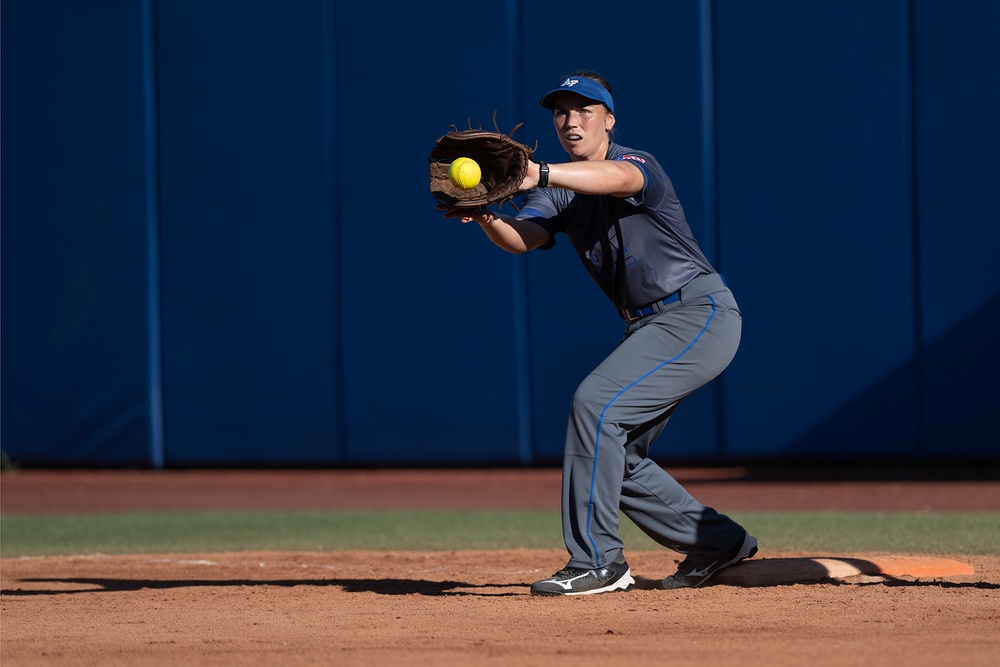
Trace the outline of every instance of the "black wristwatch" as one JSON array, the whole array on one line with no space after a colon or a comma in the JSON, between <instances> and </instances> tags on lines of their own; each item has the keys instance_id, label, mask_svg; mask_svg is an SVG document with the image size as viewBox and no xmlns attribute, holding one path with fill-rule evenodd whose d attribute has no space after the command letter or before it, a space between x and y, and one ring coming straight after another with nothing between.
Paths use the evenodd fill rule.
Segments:
<instances>
[{"instance_id":1,"label":"black wristwatch","mask_svg":"<svg viewBox=\"0 0 1000 667\"><path fill-rule=\"evenodd\" d=\"M538 187L544 188L548 186L549 172L549 166L544 161L539 161L539 176Z\"/></svg>"}]
</instances>

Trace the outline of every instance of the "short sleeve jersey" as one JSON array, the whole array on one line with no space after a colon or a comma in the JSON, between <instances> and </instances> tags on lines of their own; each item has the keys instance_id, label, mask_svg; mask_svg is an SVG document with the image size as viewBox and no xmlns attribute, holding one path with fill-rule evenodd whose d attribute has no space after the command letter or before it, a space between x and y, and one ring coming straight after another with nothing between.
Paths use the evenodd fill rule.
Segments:
<instances>
[{"instance_id":1,"label":"short sleeve jersey","mask_svg":"<svg viewBox=\"0 0 1000 667\"><path fill-rule=\"evenodd\" d=\"M636 196L625 199L606 195L585 195L558 188L537 188L529 192L517 217L529 219L545 228L553 237L542 249L551 248L559 231L566 234L583 264L602 290L618 308L638 308L666 298L700 274L714 273L714 269L702 252L692 234L672 183L653 155L611 143L607 160L628 160L644 174L644 188Z\"/></svg>"}]
</instances>

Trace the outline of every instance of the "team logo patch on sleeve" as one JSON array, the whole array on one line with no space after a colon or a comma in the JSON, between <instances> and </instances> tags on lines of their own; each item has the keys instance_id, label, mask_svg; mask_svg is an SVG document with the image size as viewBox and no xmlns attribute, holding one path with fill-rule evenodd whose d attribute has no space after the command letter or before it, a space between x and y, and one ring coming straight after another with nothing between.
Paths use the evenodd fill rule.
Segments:
<instances>
[{"instance_id":1,"label":"team logo patch on sleeve","mask_svg":"<svg viewBox=\"0 0 1000 667\"><path fill-rule=\"evenodd\" d=\"M631 160L636 161L640 163L645 164L646 160L641 157L634 155L629 155L625 154L614 159L619 160Z\"/></svg>"}]
</instances>

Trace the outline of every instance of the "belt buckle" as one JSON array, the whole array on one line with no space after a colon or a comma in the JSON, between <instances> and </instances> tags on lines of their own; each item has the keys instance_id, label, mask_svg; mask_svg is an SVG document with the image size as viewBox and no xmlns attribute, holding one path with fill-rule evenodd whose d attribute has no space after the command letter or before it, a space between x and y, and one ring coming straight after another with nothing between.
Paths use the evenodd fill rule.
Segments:
<instances>
[{"instance_id":1,"label":"belt buckle","mask_svg":"<svg viewBox=\"0 0 1000 667\"><path fill-rule=\"evenodd\" d=\"M663 307L680 299L680 291L678 290L664 299L634 310L624 309L627 321L631 323L639 320L646 316L662 311Z\"/></svg>"},{"instance_id":2,"label":"belt buckle","mask_svg":"<svg viewBox=\"0 0 1000 667\"><path fill-rule=\"evenodd\" d=\"M656 309L651 305L627 311L630 317L629 321L634 322L643 318L656 312ZM632 317L633 313L635 317Z\"/></svg>"}]
</instances>

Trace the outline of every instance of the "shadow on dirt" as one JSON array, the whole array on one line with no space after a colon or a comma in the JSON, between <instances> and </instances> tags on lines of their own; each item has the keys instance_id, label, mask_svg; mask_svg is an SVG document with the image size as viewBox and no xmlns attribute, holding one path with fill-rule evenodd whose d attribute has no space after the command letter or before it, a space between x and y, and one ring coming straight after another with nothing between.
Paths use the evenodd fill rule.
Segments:
<instances>
[{"instance_id":1,"label":"shadow on dirt","mask_svg":"<svg viewBox=\"0 0 1000 667\"><path fill-rule=\"evenodd\" d=\"M0 596L20 597L74 595L84 593L125 592L144 590L165 590L198 587L294 587L299 586L338 587L349 593L374 593L380 595L464 596L507 597L528 595L528 584L524 582L473 584L467 582L393 578L373 579L289 579L267 580L233 579L198 579L164 580L108 578L32 578L18 580L25 584L53 584L47 588L13 588L0 590ZM1000 584L985 582L962 582L931 580L912 580L886 576L839 579L829 577L825 570L817 571L813 578L800 576L800 580L765 583L710 582L705 586L770 587L797 585L868 585L932 587L946 589L1000 590ZM636 590L660 590L660 580L636 577Z\"/></svg>"},{"instance_id":2,"label":"shadow on dirt","mask_svg":"<svg viewBox=\"0 0 1000 667\"><path fill-rule=\"evenodd\" d=\"M282 579L278 580L220 579L154 580L144 579L96 578L33 578L18 580L25 584L57 584L49 589L23 589L17 588L0 590L0 596L53 596L71 594L103 592L124 592L144 590L163 590L196 587L258 587L263 586L286 587L304 586L327 587L341 587L345 592L358 593L368 592L383 595L465 596L483 596L498 597L524 595L528 586L524 582L483 584L474 584L456 581L435 581L415 579Z\"/></svg>"}]
</instances>

